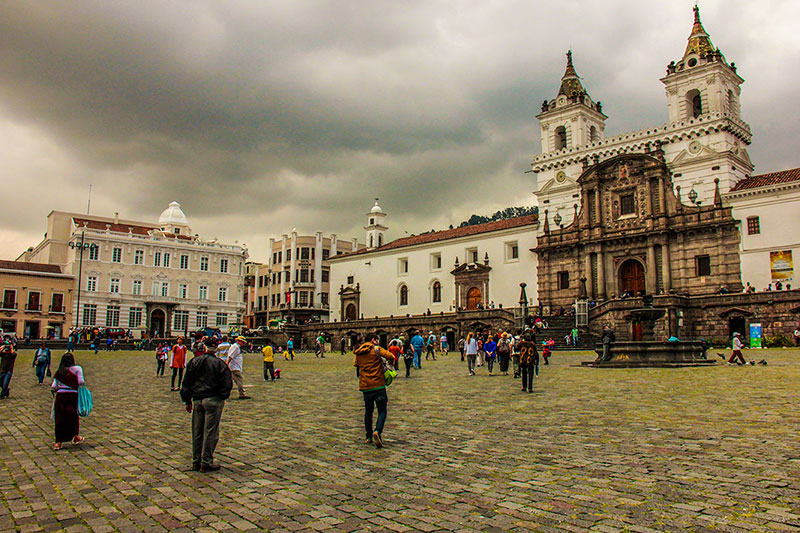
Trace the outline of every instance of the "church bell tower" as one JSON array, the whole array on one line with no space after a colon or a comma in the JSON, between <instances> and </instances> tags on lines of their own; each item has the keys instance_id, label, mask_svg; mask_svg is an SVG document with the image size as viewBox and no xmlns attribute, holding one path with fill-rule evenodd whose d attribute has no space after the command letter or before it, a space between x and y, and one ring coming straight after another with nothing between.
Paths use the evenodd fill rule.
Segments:
<instances>
[{"instance_id":1,"label":"church bell tower","mask_svg":"<svg viewBox=\"0 0 800 533\"><path fill-rule=\"evenodd\" d=\"M376 197L374 206L367 215L368 224L364 228L366 231L366 241L367 249L374 249L382 246L385 242L385 233L388 229L384 224L387 214L383 212Z\"/></svg>"},{"instance_id":2,"label":"church bell tower","mask_svg":"<svg viewBox=\"0 0 800 533\"><path fill-rule=\"evenodd\" d=\"M715 177L719 179L719 190L726 191L754 170L746 150L751 140L750 126L741 119L740 99L742 79L737 73L735 63L729 64L719 48L715 47L701 22L699 8L695 5L693 25L682 59L668 63L666 76L660 80L665 85L669 120L668 127L676 131L686 132L668 148L667 161L673 175L674 184L685 191L696 190L699 201L706 204L713 201Z\"/></svg>"}]
</instances>

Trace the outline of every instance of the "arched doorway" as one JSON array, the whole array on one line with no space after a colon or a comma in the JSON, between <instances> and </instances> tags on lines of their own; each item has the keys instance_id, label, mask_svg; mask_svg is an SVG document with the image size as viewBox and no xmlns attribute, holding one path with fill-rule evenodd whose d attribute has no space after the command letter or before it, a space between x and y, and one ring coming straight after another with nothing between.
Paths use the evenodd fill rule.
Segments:
<instances>
[{"instance_id":1,"label":"arched doorway","mask_svg":"<svg viewBox=\"0 0 800 533\"><path fill-rule=\"evenodd\" d=\"M165 337L165 329L166 317L164 312L160 309L155 309L151 312L150 319L150 333L151 337L156 337L157 335L161 337Z\"/></svg>"},{"instance_id":2,"label":"arched doorway","mask_svg":"<svg viewBox=\"0 0 800 533\"><path fill-rule=\"evenodd\" d=\"M629 259L620 266L619 272L620 294L623 295L626 293L631 296L636 296L645 292L645 273L642 263L634 259Z\"/></svg>"},{"instance_id":3,"label":"arched doorway","mask_svg":"<svg viewBox=\"0 0 800 533\"><path fill-rule=\"evenodd\" d=\"M473 287L468 290L467 295L467 310L475 310L477 309L482 297L480 288Z\"/></svg>"},{"instance_id":4,"label":"arched doorway","mask_svg":"<svg viewBox=\"0 0 800 533\"><path fill-rule=\"evenodd\" d=\"M358 319L357 318L357 312L355 304L351 303L346 306L345 315L346 320L350 321Z\"/></svg>"}]
</instances>

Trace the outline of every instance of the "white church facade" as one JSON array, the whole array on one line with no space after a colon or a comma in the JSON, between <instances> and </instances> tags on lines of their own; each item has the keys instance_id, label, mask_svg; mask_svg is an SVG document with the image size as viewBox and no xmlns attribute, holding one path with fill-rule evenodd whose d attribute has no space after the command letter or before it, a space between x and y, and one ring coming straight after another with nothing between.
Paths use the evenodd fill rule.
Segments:
<instances>
[{"instance_id":1,"label":"white church facade","mask_svg":"<svg viewBox=\"0 0 800 533\"><path fill-rule=\"evenodd\" d=\"M758 176L752 176L754 167L746 151L752 137L749 125L742 119L740 101L742 78L738 75L735 63L729 64L719 49L714 46L700 19L699 9L695 6L693 26L683 56L677 61L670 62L662 81L666 91L668 123L611 137L605 137L606 116L601 104L590 97L574 67L571 52L567 53L567 66L556 98L544 102L539 116L542 152L533 158L532 169L537 175L536 195L544 228L546 222L567 228L582 208L591 213L599 212L599 191L581 198L579 179L590 166L623 154L662 152L671 176L675 195L683 205L697 207L713 205L718 184L725 205L733 208L733 216L739 221L742 238L740 246L742 282L763 291L775 280L769 254L793 250L796 258L800 225L796 215L800 210L800 197L790 192L794 185L800 185L800 173L795 170ZM756 217L771 219L769 237L748 235L747 221ZM609 206L614 213L634 212L635 197L621 197L618 205Z\"/></svg>"},{"instance_id":2,"label":"white church facade","mask_svg":"<svg viewBox=\"0 0 800 533\"><path fill-rule=\"evenodd\" d=\"M536 304L536 257L530 250L535 247L538 224L537 214L441 231L435 231L386 242L386 215L377 202L367 215L366 236L367 248L330 258L331 307L330 321L344 321L365 318L414 315L477 309L483 307L517 307L520 297L520 284L525 282L530 305Z\"/></svg>"}]
</instances>

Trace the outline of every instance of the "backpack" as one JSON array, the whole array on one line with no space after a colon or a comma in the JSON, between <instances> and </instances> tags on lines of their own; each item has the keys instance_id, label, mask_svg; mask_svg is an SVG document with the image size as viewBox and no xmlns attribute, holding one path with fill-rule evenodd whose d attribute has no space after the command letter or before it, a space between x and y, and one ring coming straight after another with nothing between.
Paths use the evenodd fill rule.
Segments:
<instances>
[{"instance_id":1,"label":"backpack","mask_svg":"<svg viewBox=\"0 0 800 533\"><path fill-rule=\"evenodd\" d=\"M510 349L509 344L505 341L500 341L497 346L497 353L501 355L506 355L510 353Z\"/></svg>"}]
</instances>

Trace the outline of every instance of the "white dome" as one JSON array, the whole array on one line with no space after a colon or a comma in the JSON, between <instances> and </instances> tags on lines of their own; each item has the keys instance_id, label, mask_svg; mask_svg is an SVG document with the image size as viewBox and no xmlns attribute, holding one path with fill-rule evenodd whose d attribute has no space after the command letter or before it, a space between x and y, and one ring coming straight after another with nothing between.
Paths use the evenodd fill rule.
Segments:
<instances>
[{"instance_id":1,"label":"white dome","mask_svg":"<svg viewBox=\"0 0 800 533\"><path fill-rule=\"evenodd\" d=\"M378 203L378 199L376 197L375 203L370 212L374 214L377 213L383 213L382 209L381 208Z\"/></svg>"},{"instance_id":2,"label":"white dome","mask_svg":"<svg viewBox=\"0 0 800 533\"><path fill-rule=\"evenodd\" d=\"M177 201L172 201L169 205L161 214L158 220L159 224L188 225L187 219L180 205Z\"/></svg>"}]
</instances>

